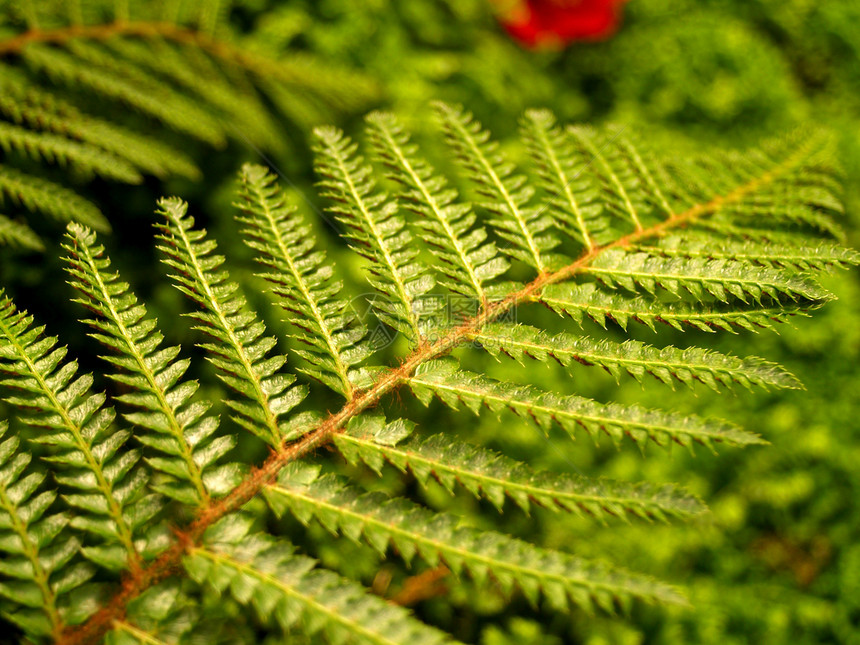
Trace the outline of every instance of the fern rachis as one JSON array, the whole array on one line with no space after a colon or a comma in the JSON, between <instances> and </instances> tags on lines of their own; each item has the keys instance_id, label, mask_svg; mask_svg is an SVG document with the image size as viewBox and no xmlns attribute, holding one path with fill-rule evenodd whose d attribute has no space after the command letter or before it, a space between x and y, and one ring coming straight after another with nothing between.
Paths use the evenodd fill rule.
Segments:
<instances>
[{"instance_id":1,"label":"fern rachis","mask_svg":"<svg viewBox=\"0 0 860 645\"><path fill-rule=\"evenodd\" d=\"M195 303L197 329L210 338L201 345L229 391L234 425L221 428L194 395L196 383L182 379L189 364L177 348L160 349L162 337L126 285L108 270L109 262L90 231L73 224L68 233L70 270L99 340L117 355L107 358L116 380L133 389L116 400L135 409L124 418L138 430L148 458L139 466L158 490L193 516L169 541L154 536L159 548L146 551L140 566L99 613L68 621L44 587L51 574L35 569L32 584L43 592L46 627L62 643L94 642L110 631L148 636L135 621L146 620L147 594L178 573L254 608L261 621L323 634L334 642L445 642L446 636L365 593L359 585L317 568L282 537L261 531L243 511L262 492L275 514L290 514L383 552L390 544L409 561L411 555L470 574L480 585L494 575L504 595L519 589L533 603L544 597L557 611L573 604L611 609L635 599L678 602L677 591L650 579L463 525L451 515L434 513L409 500L362 492L335 475L319 476L313 452L329 444L349 462L380 471L389 463L424 484L435 478L449 491L464 490L501 508L508 498L525 510L532 504L599 517L688 518L703 510L699 501L680 490L541 473L494 452L437 434L423 440L405 419L386 420L377 409L386 396L406 385L426 405L436 398L453 407L513 411L545 428L608 434L615 442L749 445L763 440L729 423L551 392L463 370L450 353L475 340L493 354L600 365L617 377L651 374L664 383L702 381L716 390L732 385L797 388L797 380L779 367L756 358L742 359L697 349L681 350L550 332L502 320L510 310L539 302L561 311L596 316L573 297L585 287L617 320L621 307L653 314L650 320L694 324L695 316L769 317L771 311L814 308L831 296L803 271L858 263L858 255L831 244L789 246L775 252L698 226L752 200L807 182L830 187L827 157L818 138L749 157L745 165L709 165L728 189L693 203L688 198L698 169L685 185L661 184L664 168L642 181L645 162L626 139L608 151L602 178L576 184L559 205L557 180L546 168L565 169L578 152L574 142L550 125L551 137L526 137L541 180L555 186L542 195L487 145L487 136L459 107L439 106L443 126L457 154L479 156L463 162L487 196L507 202L486 204L499 241L523 236L503 251L538 274L527 284L499 282L496 263L480 278L475 268L493 261L494 246L475 256L484 238L469 247L460 243L473 221L415 150L394 117L377 114L370 119L375 151L399 185L392 195L381 193L372 179L374 171L341 132L327 128L317 132L318 170L355 248L364 258L370 284L388 299L376 308L377 317L406 335L413 349L394 367L366 365L374 353L364 340L367 330L348 314L343 291L294 208L286 205L271 176L258 167L243 168L239 218L249 245L259 254L276 305L308 321L296 321L294 354L305 362L295 368L347 401L324 414L302 408L308 387L286 368L286 357L272 353L276 342L251 310L204 230L196 228L179 199L161 201L159 244L178 288ZM412 308L415 299L438 290L434 283L474 296L482 305L478 313L430 338ZM38 333L19 340L10 303L9 324L0 325L0 365L17 383L16 356L46 351ZM445 253L446 278L437 282L406 227L404 211L432 216L430 253ZM231 461L229 450L238 426L270 445L271 455L254 469ZM716 259L695 248L685 255L668 233L683 235L713 237ZM595 203L608 190L606 213L565 221L557 209ZM560 236L574 222L577 258L560 266ZM56 364L27 366L46 390ZM41 400L12 396L10 403L26 408L45 405ZM765 233L781 236L785 221L774 217ZM810 226L826 215L819 210L802 215ZM8 515L16 510L4 491L0 509ZM547 199L547 213L539 212L534 197ZM151 499L152 508L166 509L164 499ZM77 564L105 566L97 557Z\"/></svg>"}]
</instances>

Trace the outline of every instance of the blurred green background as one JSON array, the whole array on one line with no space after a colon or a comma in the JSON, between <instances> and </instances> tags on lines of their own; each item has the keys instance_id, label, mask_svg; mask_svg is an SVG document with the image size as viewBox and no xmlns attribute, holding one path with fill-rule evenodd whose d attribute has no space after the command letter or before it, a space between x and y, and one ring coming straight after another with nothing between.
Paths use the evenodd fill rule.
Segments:
<instances>
[{"instance_id":1,"label":"blurred green background","mask_svg":"<svg viewBox=\"0 0 860 645\"><path fill-rule=\"evenodd\" d=\"M772 446L691 455L681 450L640 452L543 436L526 424L481 417L463 436L543 467L627 479L677 482L704 498L713 513L689 525L594 524L538 511L527 517L509 506L500 518L480 504L430 491L424 498L429 504L471 514L533 541L587 555L603 556L686 587L693 607L686 609L636 607L626 616L557 615L533 609L523 599L506 606L490 595L478 599L467 586L451 585L447 599L429 599L414 607L421 616L466 640L487 645L577 643L860 643L860 320L860 273L835 274L827 285L840 299L778 334L714 335L635 329L636 337L656 344L705 345L739 355L756 354L782 363L802 379L807 391L714 396L704 389L672 392L660 386L623 381L619 387L609 376L582 367L571 377L558 366L538 369L546 387L605 400L635 401L729 418L771 440ZM512 139L518 117L528 107L549 107L564 121L615 122L644 137L705 151L715 146L746 146L810 121L834 129L845 177L847 245L860 248L860 8L857 0L633 0L624 6L624 24L614 38L598 43L576 43L561 51L523 50L500 27L487 0L291 0L282 2L243 0L233 11L232 21L243 46L277 54L307 50L323 61L360 70L378 82L377 107L394 110L424 139L431 131L429 101L439 99L463 103L501 139ZM190 201L195 214L217 237L244 282L252 284L252 258L238 242L232 217L233 175L244 160L261 160L257 151L234 144L216 155L202 146L189 150L204 172L204 182L150 180L135 188L95 182L81 189L110 216L116 232L105 242L116 263L162 321L169 341L193 345L188 322L175 317L185 304L161 276L150 235L155 198L174 193ZM70 303L59 259L60 228L45 231L49 241L46 255L0 251L1 280L21 306L44 318L89 369L98 369L97 349L75 321L82 313ZM378 583L380 568L396 582L407 574L398 567L380 562L369 552L297 527L288 527L326 564ZM316 205L306 131L285 130L289 151L267 161L282 172L309 208ZM435 405L428 411L407 400L391 402L392 413L409 412L425 430L462 426L462 418ZM516 380L519 367L468 354L467 365ZM317 227L342 269L355 262L320 220ZM376 483L364 474L367 483L423 496L400 477ZM359 113L337 124L360 137ZM522 312L550 327L561 324L547 313ZM277 313L257 298L271 326L281 328ZM196 362L204 383L217 387L201 361Z\"/></svg>"}]
</instances>

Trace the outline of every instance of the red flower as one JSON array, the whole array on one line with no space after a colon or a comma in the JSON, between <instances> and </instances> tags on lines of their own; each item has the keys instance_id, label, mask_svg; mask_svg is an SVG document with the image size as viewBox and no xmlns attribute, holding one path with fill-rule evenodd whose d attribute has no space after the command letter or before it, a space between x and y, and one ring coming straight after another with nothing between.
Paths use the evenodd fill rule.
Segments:
<instances>
[{"instance_id":1,"label":"red flower","mask_svg":"<svg viewBox=\"0 0 860 645\"><path fill-rule=\"evenodd\" d=\"M613 34L619 25L621 14L621 5L627 0L524 0L521 5L502 20L503 25L512 36L527 46L532 47L556 44L565 44L578 40L597 40L605 38Z\"/></svg>"}]
</instances>

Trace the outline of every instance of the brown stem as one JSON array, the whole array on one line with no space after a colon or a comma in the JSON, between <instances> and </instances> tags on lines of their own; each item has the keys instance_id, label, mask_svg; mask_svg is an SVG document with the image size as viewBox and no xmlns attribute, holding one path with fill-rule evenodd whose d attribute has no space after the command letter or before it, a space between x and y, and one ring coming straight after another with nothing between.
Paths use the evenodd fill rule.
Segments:
<instances>
[{"instance_id":1,"label":"brown stem","mask_svg":"<svg viewBox=\"0 0 860 645\"><path fill-rule=\"evenodd\" d=\"M149 587L181 571L181 561L187 549L198 544L207 529L220 519L236 511L253 498L289 463L325 444L345 427L346 423L377 402L386 394L408 379L420 365L448 352L490 322L516 306L533 300L544 287L567 279L584 270L603 252L609 249L627 247L647 238L658 237L668 230L686 225L700 217L718 210L726 204L735 202L793 168L805 154L805 148L784 163L726 194L670 217L653 226L630 233L609 244L591 249L574 262L557 271L543 274L506 298L489 305L484 312L453 329L438 341L420 346L399 366L388 371L369 389L359 392L338 412L331 415L312 431L273 454L225 497L210 503L184 531L178 532L175 543L133 577L126 579L118 593L105 606L82 625L68 630L58 642L64 645L76 645L95 642L108 631L114 620L122 619L128 603Z\"/></svg>"}]
</instances>

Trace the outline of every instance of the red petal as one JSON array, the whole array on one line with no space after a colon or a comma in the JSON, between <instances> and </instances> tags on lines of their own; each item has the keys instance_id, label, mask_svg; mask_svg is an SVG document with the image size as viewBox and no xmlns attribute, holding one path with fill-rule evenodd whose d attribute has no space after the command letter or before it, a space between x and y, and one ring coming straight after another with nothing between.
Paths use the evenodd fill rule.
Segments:
<instances>
[{"instance_id":1,"label":"red petal","mask_svg":"<svg viewBox=\"0 0 860 645\"><path fill-rule=\"evenodd\" d=\"M523 10L516 19L507 21L504 25L511 36L530 46L555 41L566 43L577 40L603 38L613 34L619 24L620 14L620 6L625 0L581 0L573 4L560 0L526 0Z\"/></svg>"}]
</instances>

